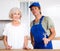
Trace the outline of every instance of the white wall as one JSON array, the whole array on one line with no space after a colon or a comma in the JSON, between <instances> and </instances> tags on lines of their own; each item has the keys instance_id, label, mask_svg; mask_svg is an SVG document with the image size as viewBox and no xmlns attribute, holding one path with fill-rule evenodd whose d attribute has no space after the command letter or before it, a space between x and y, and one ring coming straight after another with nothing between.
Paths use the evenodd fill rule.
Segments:
<instances>
[{"instance_id":1,"label":"white wall","mask_svg":"<svg viewBox=\"0 0 60 51\"><path fill-rule=\"evenodd\" d=\"M0 0L0 20L8 20L9 18L9 12L11 8L15 7L19 7L19 3L20 4L18 0Z\"/></svg>"}]
</instances>

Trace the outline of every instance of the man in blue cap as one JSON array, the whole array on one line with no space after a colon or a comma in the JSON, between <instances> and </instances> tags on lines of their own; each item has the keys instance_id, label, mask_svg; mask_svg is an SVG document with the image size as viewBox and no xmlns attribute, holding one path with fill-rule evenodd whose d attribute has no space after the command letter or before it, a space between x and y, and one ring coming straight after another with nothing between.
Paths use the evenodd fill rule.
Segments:
<instances>
[{"instance_id":1,"label":"man in blue cap","mask_svg":"<svg viewBox=\"0 0 60 51\"><path fill-rule=\"evenodd\" d=\"M31 4L29 8L32 8L30 7L34 6L40 7L40 4L37 2L35 2Z\"/></svg>"},{"instance_id":2,"label":"man in blue cap","mask_svg":"<svg viewBox=\"0 0 60 51\"><path fill-rule=\"evenodd\" d=\"M55 36L55 29L52 21L49 17L45 16L42 16L41 9L41 7L39 3L38 2L34 2L29 6L31 7L29 7L31 11L35 17L35 18L31 23L31 31L30 31L32 46L33 44L34 49L52 49L53 48L52 45L52 41L51 41Z\"/></svg>"}]
</instances>

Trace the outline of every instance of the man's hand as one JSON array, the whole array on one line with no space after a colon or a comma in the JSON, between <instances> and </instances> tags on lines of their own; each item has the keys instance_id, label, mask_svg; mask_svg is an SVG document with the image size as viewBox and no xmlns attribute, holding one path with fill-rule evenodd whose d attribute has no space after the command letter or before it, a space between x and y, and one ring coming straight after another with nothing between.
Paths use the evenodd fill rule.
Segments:
<instances>
[{"instance_id":1,"label":"man's hand","mask_svg":"<svg viewBox=\"0 0 60 51\"><path fill-rule=\"evenodd\" d=\"M50 40L47 38L43 38L44 44L47 45L48 44Z\"/></svg>"}]
</instances>

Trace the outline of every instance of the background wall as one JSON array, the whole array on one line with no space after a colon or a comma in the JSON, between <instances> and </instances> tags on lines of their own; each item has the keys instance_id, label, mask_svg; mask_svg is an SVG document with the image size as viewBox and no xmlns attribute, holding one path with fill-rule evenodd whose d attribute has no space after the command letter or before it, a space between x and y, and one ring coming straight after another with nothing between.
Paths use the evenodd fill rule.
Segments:
<instances>
[{"instance_id":1,"label":"background wall","mask_svg":"<svg viewBox=\"0 0 60 51\"><path fill-rule=\"evenodd\" d=\"M9 15L8 15L11 8L15 7L19 7L19 3L20 4L18 0L0 0L0 20L8 20L9 19Z\"/></svg>"}]
</instances>

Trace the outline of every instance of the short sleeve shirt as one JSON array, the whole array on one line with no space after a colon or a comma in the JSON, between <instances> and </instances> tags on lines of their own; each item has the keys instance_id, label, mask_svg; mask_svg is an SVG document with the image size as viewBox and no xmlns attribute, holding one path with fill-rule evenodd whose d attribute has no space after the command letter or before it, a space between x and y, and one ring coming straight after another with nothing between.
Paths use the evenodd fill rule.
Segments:
<instances>
[{"instance_id":1,"label":"short sleeve shirt","mask_svg":"<svg viewBox=\"0 0 60 51\"><path fill-rule=\"evenodd\" d=\"M8 45L12 46L12 49L22 49L24 44L24 36L28 36L27 32L26 27L25 25L21 23L19 26L14 26L10 23L8 23L7 25L6 23L4 30L3 35L8 37L7 38Z\"/></svg>"}]
</instances>

